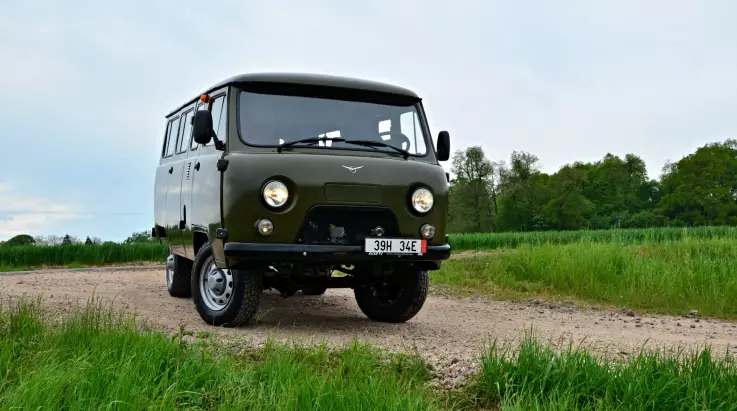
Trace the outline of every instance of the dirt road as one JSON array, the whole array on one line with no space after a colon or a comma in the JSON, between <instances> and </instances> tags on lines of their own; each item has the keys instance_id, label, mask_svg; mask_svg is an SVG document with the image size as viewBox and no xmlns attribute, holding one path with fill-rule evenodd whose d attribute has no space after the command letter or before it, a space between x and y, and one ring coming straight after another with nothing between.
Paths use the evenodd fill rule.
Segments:
<instances>
[{"instance_id":1,"label":"dirt road","mask_svg":"<svg viewBox=\"0 0 737 411\"><path fill-rule=\"evenodd\" d=\"M365 318L356 305L351 290L329 290L324 296L307 296L300 294L284 299L274 292L265 292L257 324L236 329L217 328L204 324L196 312L191 300L173 298L167 294L163 270L150 270L94 272L63 272L0 276L0 297L41 294L45 305L59 309L69 308L71 304L82 304L93 295L113 300L116 306L123 307L157 323L162 330L175 331L184 323L188 330L211 332L235 347L263 343L267 337L301 339L318 342L341 343L355 338L394 350L417 349L430 363L455 370L447 378L451 379L467 373L482 346L492 338L512 342L517 341L532 328L542 338L583 345L600 352L617 355L632 352L642 347L675 346L699 348L705 344L737 354L730 346L737 345L737 323L699 318L628 315L620 311L582 310L569 307L550 307L546 302L515 303L476 299L430 296L419 315L405 324L388 324L372 322Z\"/></svg>"}]
</instances>

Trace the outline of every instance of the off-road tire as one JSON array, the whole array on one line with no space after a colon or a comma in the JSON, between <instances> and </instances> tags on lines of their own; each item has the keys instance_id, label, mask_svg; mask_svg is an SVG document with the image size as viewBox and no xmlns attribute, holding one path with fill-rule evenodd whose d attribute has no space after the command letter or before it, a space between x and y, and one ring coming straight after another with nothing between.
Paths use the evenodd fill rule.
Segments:
<instances>
[{"instance_id":1,"label":"off-road tire","mask_svg":"<svg viewBox=\"0 0 737 411\"><path fill-rule=\"evenodd\" d=\"M195 306L203 321L214 326L235 327L249 323L257 312L260 305L261 296L263 292L263 272L259 270L253 270L231 269L233 285L232 295L225 308L219 311L211 309L204 303L199 284L200 278L200 271L211 263L214 258L210 244L205 244L199 250L194 263L191 278L191 292Z\"/></svg>"},{"instance_id":2,"label":"off-road tire","mask_svg":"<svg viewBox=\"0 0 737 411\"><path fill-rule=\"evenodd\" d=\"M169 247L165 271L165 277L167 285L167 289L170 296L181 298L186 298L191 296L191 282L190 277L191 275L193 262L183 257L171 253L171 249ZM169 269L172 268L172 275L170 276Z\"/></svg>"},{"instance_id":3,"label":"off-road tire","mask_svg":"<svg viewBox=\"0 0 737 411\"><path fill-rule=\"evenodd\" d=\"M427 271L408 271L396 273L393 279L400 288L397 298L390 302L384 302L375 295L371 287L355 287L354 294L358 305L361 310L370 320L394 323L406 322L415 316L421 309L427 297L429 285L429 276Z\"/></svg>"}]
</instances>

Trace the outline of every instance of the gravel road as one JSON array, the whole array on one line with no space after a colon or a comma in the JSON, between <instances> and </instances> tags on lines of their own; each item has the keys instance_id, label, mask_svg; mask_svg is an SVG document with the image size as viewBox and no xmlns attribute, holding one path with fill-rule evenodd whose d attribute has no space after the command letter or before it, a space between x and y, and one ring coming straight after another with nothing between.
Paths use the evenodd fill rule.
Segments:
<instances>
[{"instance_id":1,"label":"gravel road","mask_svg":"<svg viewBox=\"0 0 737 411\"><path fill-rule=\"evenodd\" d=\"M191 300L170 297L166 289L163 269L141 268L134 270L63 271L59 272L0 276L0 295L3 299L25 295L42 295L44 304L54 309L65 311L84 303L93 295L112 300L115 306L124 308L156 323L157 328L176 332L183 323L188 330L211 332L234 348L263 343L269 337L281 340L285 338L332 343L348 342L354 338L394 350L416 349L438 370L439 385L454 385L475 368L475 358L490 338L515 343L530 329L553 344L582 344L595 351L616 356L633 352L643 347L677 346L684 348L699 348L707 344L725 352L737 353L731 346L737 344L737 322L720 321L692 316L673 317L590 309L553 305L541 300L521 303L495 301L485 298L461 298L433 295L429 297L423 309L415 318L404 324L389 324L373 322L365 318L356 305L351 290L345 289L328 290L324 296L307 296L300 294L284 299L275 292L266 292L262 301L258 322L250 326L234 329L212 327L203 323L196 312Z\"/></svg>"}]
</instances>

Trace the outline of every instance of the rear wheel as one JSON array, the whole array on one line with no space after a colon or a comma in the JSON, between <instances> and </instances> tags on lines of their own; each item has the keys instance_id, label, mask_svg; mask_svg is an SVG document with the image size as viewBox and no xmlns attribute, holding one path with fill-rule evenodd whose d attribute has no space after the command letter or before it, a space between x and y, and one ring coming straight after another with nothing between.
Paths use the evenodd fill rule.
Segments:
<instances>
[{"instance_id":1,"label":"rear wheel","mask_svg":"<svg viewBox=\"0 0 737 411\"><path fill-rule=\"evenodd\" d=\"M423 306L427 296L429 283L429 276L427 271L409 271L405 272L397 272L389 282L363 287L357 287L354 291L357 304L363 313L372 320L376 321L398 323L407 321L415 316Z\"/></svg>"},{"instance_id":2,"label":"rear wheel","mask_svg":"<svg viewBox=\"0 0 737 411\"><path fill-rule=\"evenodd\" d=\"M174 297L186 298L191 296L190 280L192 268L192 261L172 253L170 247L169 250L165 270L167 286L167 289L170 295Z\"/></svg>"},{"instance_id":3,"label":"rear wheel","mask_svg":"<svg viewBox=\"0 0 737 411\"><path fill-rule=\"evenodd\" d=\"M196 308L202 319L209 324L220 326L234 327L250 322L258 310L263 289L263 273L259 271L228 269L221 269L216 266L210 245L206 244L198 252L191 278L191 291Z\"/></svg>"}]
</instances>

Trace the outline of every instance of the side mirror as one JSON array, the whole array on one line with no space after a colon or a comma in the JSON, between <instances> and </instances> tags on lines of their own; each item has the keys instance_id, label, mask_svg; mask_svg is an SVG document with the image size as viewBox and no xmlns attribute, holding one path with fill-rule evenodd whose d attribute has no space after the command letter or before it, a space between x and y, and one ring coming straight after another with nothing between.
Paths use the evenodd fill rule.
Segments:
<instances>
[{"instance_id":1,"label":"side mirror","mask_svg":"<svg viewBox=\"0 0 737 411\"><path fill-rule=\"evenodd\" d=\"M193 140L199 144L205 145L209 143L213 135L213 122L211 113L207 110L197 110L194 115L193 128Z\"/></svg>"},{"instance_id":2,"label":"side mirror","mask_svg":"<svg viewBox=\"0 0 737 411\"><path fill-rule=\"evenodd\" d=\"M450 156L450 139L448 131L440 131L438 135L437 144L437 156L439 161L447 161Z\"/></svg>"}]
</instances>

